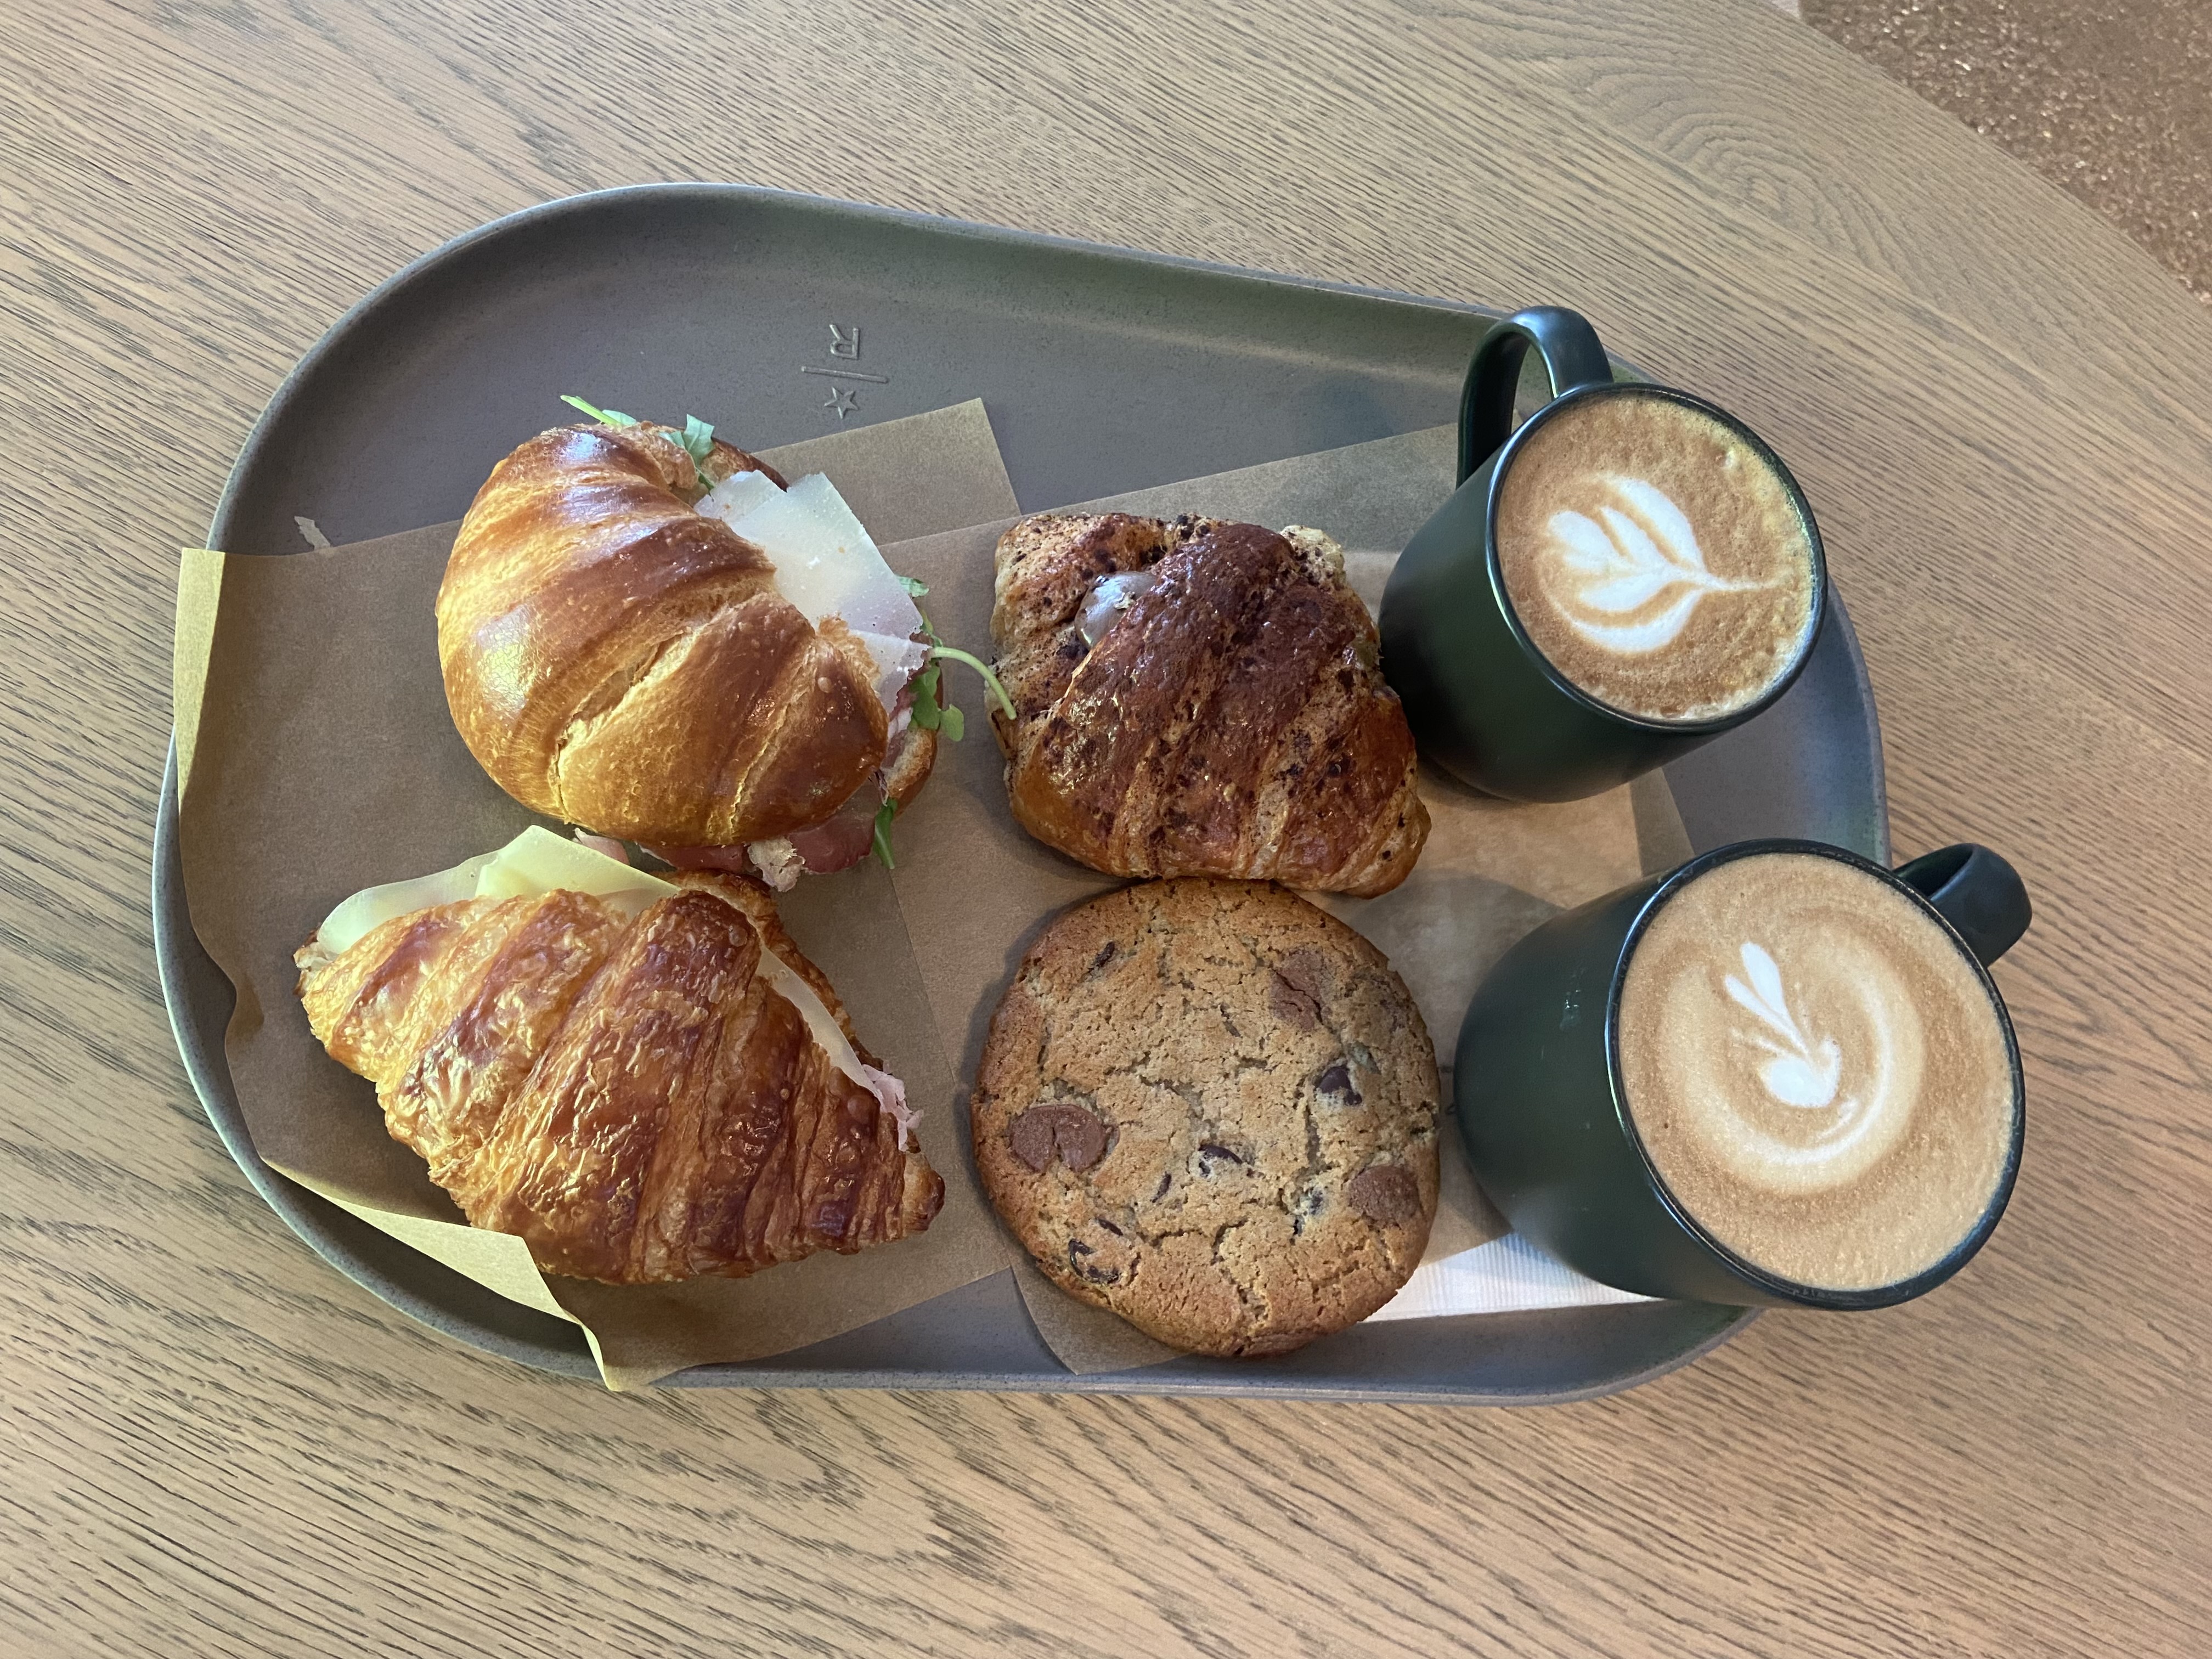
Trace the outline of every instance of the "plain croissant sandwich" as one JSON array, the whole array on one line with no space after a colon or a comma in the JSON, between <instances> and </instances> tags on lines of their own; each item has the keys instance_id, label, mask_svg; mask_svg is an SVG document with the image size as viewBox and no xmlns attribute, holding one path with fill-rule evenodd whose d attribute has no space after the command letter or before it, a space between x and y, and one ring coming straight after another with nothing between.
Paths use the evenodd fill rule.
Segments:
<instances>
[{"instance_id":1,"label":"plain croissant sandwich","mask_svg":"<svg viewBox=\"0 0 2212 1659\"><path fill-rule=\"evenodd\" d=\"M650 848L679 866L756 870L782 889L802 871L838 870L867 854L877 830L922 787L935 758L934 644L909 592L826 478L816 474L789 486L772 467L717 439L696 418L681 430L596 410L594 424L549 430L523 443L495 468L461 523L436 603L440 656L450 709L464 742L502 789L538 812Z\"/></svg>"},{"instance_id":2,"label":"plain croissant sandwich","mask_svg":"<svg viewBox=\"0 0 2212 1659\"><path fill-rule=\"evenodd\" d=\"M1341 550L1321 532L1184 517L1171 520L1116 514L1030 516L1009 529L997 544L993 628L998 670L1015 707L1011 718L994 715L1013 815L1031 835L1083 863L1109 873L1142 877L1215 876L1370 896L1396 887L1417 861L1430 822L1417 793L1414 743L1400 702L1380 672L1376 625L1345 580Z\"/></svg>"},{"instance_id":3,"label":"plain croissant sandwich","mask_svg":"<svg viewBox=\"0 0 2212 1659\"><path fill-rule=\"evenodd\" d=\"M781 930L771 897L755 883L708 872L663 881L536 828L504 849L434 876L367 890L342 903L299 955L299 994L315 1035L336 1060L374 1082L390 1134L420 1153L472 1224L520 1237L544 1272L625 1284L741 1275L824 1250L847 1252L923 1232L941 1206L945 1186L915 1144L902 1087L860 1047L832 988Z\"/></svg>"}]
</instances>

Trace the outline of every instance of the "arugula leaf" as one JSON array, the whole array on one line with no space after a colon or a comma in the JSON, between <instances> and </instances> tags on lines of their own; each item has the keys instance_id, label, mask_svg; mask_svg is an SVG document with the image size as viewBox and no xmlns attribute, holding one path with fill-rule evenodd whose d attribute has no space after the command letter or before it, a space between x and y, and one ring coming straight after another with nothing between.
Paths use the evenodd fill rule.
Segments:
<instances>
[{"instance_id":1,"label":"arugula leaf","mask_svg":"<svg viewBox=\"0 0 2212 1659\"><path fill-rule=\"evenodd\" d=\"M972 668L982 677L991 698L1009 719L1014 718L1016 714L1014 704L995 672L990 666L972 654L935 641L933 633L931 658L960 662Z\"/></svg>"},{"instance_id":2,"label":"arugula leaf","mask_svg":"<svg viewBox=\"0 0 2212 1659\"><path fill-rule=\"evenodd\" d=\"M926 730L938 730L943 723L944 709L938 698L941 672L939 665L932 662L917 675L913 684L912 720L916 727Z\"/></svg>"},{"instance_id":3,"label":"arugula leaf","mask_svg":"<svg viewBox=\"0 0 2212 1659\"><path fill-rule=\"evenodd\" d=\"M896 865L891 846L890 830L896 811L896 803L887 798L880 806L874 818L872 829L872 848L874 854L887 870L895 870Z\"/></svg>"},{"instance_id":4,"label":"arugula leaf","mask_svg":"<svg viewBox=\"0 0 2212 1659\"><path fill-rule=\"evenodd\" d=\"M1014 717L1014 705L993 670L971 654L947 646L917 605L923 633L931 646L929 664L914 680L913 722L924 730L941 730L948 740L959 743L964 736L964 716L959 708L942 701L942 659L956 659L974 668L985 680L988 690L1010 719ZM901 578L910 595L918 598L927 594L927 585L912 577Z\"/></svg>"},{"instance_id":5,"label":"arugula leaf","mask_svg":"<svg viewBox=\"0 0 2212 1659\"><path fill-rule=\"evenodd\" d=\"M714 426L695 416L687 416L684 428L678 441L702 469L712 452Z\"/></svg>"},{"instance_id":6,"label":"arugula leaf","mask_svg":"<svg viewBox=\"0 0 2212 1659\"><path fill-rule=\"evenodd\" d=\"M706 463L712 453L714 426L695 416L687 415L685 427L676 439L690 457L701 489L711 490L714 485L706 471Z\"/></svg>"},{"instance_id":7,"label":"arugula leaf","mask_svg":"<svg viewBox=\"0 0 2212 1659\"><path fill-rule=\"evenodd\" d=\"M619 411L599 409L574 395L563 394L561 400L584 413L597 423L621 427L635 426L641 423L635 418Z\"/></svg>"}]
</instances>

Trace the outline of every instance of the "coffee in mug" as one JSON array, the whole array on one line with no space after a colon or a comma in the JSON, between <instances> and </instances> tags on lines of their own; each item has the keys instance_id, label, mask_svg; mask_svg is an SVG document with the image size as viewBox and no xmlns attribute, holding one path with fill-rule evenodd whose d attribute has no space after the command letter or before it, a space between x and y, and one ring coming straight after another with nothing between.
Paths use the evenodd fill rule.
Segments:
<instances>
[{"instance_id":1,"label":"coffee in mug","mask_svg":"<svg viewBox=\"0 0 2212 1659\"><path fill-rule=\"evenodd\" d=\"M1674 759L1758 715L1785 694L1814 653L1827 607L1825 563L1812 512L1778 456L1736 418L1686 392L1620 380L1590 325L1571 312L1540 306L1501 320L1484 338L1470 365L1460 420L1460 485L1401 550L1381 605L1382 666L1399 695L1422 756L1479 791L1511 799L1558 801L1595 794ZM1541 359L1553 396L1516 427L1514 404L1522 361L1532 350Z\"/></svg>"},{"instance_id":2,"label":"coffee in mug","mask_svg":"<svg viewBox=\"0 0 2212 1659\"><path fill-rule=\"evenodd\" d=\"M1821 842L1775 840L1725 846L1551 919L1515 944L1485 976L1460 1032L1453 1079L1458 1116L1478 1181L1518 1231L1584 1274L1633 1292L1726 1304L1852 1310L1893 1305L1941 1284L1975 1254L1996 1224L2011 1193L2025 1134L2021 1068L2009 1020L1986 967L2022 935L2032 909L2017 872L1989 848L1960 844L1890 869Z\"/></svg>"},{"instance_id":3,"label":"coffee in mug","mask_svg":"<svg viewBox=\"0 0 2212 1659\"><path fill-rule=\"evenodd\" d=\"M1528 435L1499 481L1493 538L1504 593L1528 639L1562 677L1606 707L1650 720L1707 721L1729 716L1758 702L1803 655L1814 622L1817 558L1797 497L1756 447L1697 406L1657 392L1623 386L1574 400Z\"/></svg>"},{"instance_id":4,"label":"coffee in mug","mask_svg":"<svg viewBox=\"0 0 2212 1659\"><path fill-rule=\"evenodd\" d=\"M1623 1106L1656 1176L1697 1225L1739 1257L1778 1279L1827 1291L1867 1291L1906 1281L1937 1265L1976 1229L2007 1174L2021 1103L2003 1014L1985 978L1954 933L1923 904L1885 878L1831 856L1777 851L1718 864L1674 890L1632 943L1620 993L1616 1031Z\"/></svg>"}]
</instances>

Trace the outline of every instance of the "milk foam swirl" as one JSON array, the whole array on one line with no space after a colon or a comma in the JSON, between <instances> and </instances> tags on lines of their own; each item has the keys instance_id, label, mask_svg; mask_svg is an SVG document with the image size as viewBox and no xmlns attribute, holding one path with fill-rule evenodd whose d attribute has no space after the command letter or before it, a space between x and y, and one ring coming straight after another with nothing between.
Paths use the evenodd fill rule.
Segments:
<instances>
[{"instance_id":1,"label":"milk foam swirl","mask_svg":"<svg viewBox=\"0 0 2212 1659\"><path fill-rule=\"evenodd\" d=\"M1623 655L1647 655L1674 642L1707 594L1751 590L1770 584L1732 581L1710 571L1690 520L1662 489L1643 479L1607 473L1599 477L1619 505L1600 506L1595 518L1565 509L1553 514L1547 524L1558 570L1547 590L1565 619L1583 640L1604 650Z\"/></svg>"},{"instance_id":2,"label":"milk foam swirl","mask_svg":"<svg viewBox=\"0 0 2212 1659\"><path fill-rule=\"evenodd\" d=\"M1720 986L1737 1012L1727 1032L1727 1075L1708 1079L1711 1144L1735 1176L1770 1190L1806 1190L1842 1184L1858 1176L1893 1145L1912 1115L1913 1093L1903 1073L1917 1076L1918 1066L1900 1065L1902 1048L1917 1048L1917 1017L1901 987L1880 972L1823 973L1818 988L1826 1020L1792 1009L1779 967L1762 945L1747 939L1738 951L1743 975L1724 974Z\"/></svg>"},{"instance_id":3,"label":"milk foam swirl","mask_svg":"<svg viewBox=\"0 0 2212 1659\"><path fill-rule=\"evenodd\" d=\"M1774 954L1755 940L1742 940L1732 964L1719 968L1690 1001L1709 1030L1681 1093L1683 1115L1710 1158L1742 1186L1768 1192L1816 1192L1856 1182L1886 1155L1911 1123L1920 1084L1921 1020L1901 981L1876 954L1853 948L1850 940L1829 940L1821 952L1799 951L1790 988Z\"/></svg>"}]
</instances>

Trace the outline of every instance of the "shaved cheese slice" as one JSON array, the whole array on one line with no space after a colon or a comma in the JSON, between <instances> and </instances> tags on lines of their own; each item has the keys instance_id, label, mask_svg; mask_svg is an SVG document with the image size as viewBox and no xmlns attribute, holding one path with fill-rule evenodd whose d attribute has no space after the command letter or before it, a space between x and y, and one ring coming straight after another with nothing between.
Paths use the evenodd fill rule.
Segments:
<instances>
[{"instance_id":1,"label":"shaved cheese slice","mask_svg":"<svg viewBox=\"0 0 2212 1659\"><path fill-rule=\"evenodd\" d=\"M756 470L732 474L714 488L697 503L696 510L706 515L720 519L734 526L738 521L771 498L781 493L771 479Z\"/></svg>"},{"instance_id":2,"label":"shaved cheese slice","mask_svg":"<svg viewBox=\"0 0 2212 1659\"><path fill-rule=\"evenodd\" d=\"M446 871L366 889L343 900L327 916L310 944L303 968L320 967L385 922L426 908L459 902L474 896L478 872L499 854L485 853Z\"/></svg>"},{"instance_id":3,"label":"shaved cheese slice","mask_svg":"<svg viewBox=\"0 0 2212 1659\"><path fill-rule=\"evenodd\" d=\"M343 901L325 921L301 963L303 968L317 967L334 958L384 922L424 908L474 898L530 897L560 890L592 893L628 919L684 889L539 826L532 826L501 849L472 858L447 871L366 890ZM809 982L771 947L762 951L760 975L803 1018L813 1040L851 1080L874 1096L901 1125L902 1141L915 1115L905 1104L902 1086L861 1062L843 1031Z\"/></svg>"},{"instance_id":4,"label":"shaved cheese slice","mask_svg":"<svg viewBox=\"0 0 2212 1659\"><path fill-rule=\"evenodd\" d=\"M854 631L903 638L921 630L921 617L902 580L890 569L876 544L824 474L814 474L799 480L788 492L791 498L805 507L825 529L841 550L848 575L848 584L836 611Z\"/></svg>"},{"instance_id":5,"label":"shaved cheese slice","mask_svg":"<svg viewBox=\"0 0 2212 1659\"><path fill-rule=\"evenodd\" d=\"M580 891L603 898L626 918L636 915L654 902L682 890L672 884L581 843L564 838L540 826L532 826L500 851L479 872L475 896L488 898L534 896L556 890Z\"/></svg>"},{"instance_id":6,"label":"shaved cheese slice","mask_svg":"<svg viewBox=\"0 0 2212 1659\"><path fill-rule=\"evenodd\" d=\"M773 989L799 1012L815 1042L829 1054L840 1071L868 1091L898 1118L904 1110L902 1086L897 1108L892 1108L884 1091L871 1074L874 1069L865 1066L823 1001L805 978L772 949L762 953L760 972Z\"/></svg>"},{"instance_id":7,"label":"shaved cheese slice","mask_svg":"<svg viewBox=\"0 0 2212 1659\"><path fill-rule=\"evenodd\" d=\"M875 693L888 711L927 659L928 647L910 637L922 631L922 618L902 580L890 570L872 538L824 475L811 474L781 491L761 473L741 473L724 481L698 503L698 511L722 520L769 555L776 591L817 626L836 616L867 647L876 668Z\"/></svg>"},{"instance_id":8,"label":"shaved cheese slice","mask_svg":"<svg viewBox=\"0 0 2212 1659\"><path fill-rule=\"evenodd\" d=\"M385 922L420 909L473 898L531 896L562 888L588 892L609 900L625 917L640 914L653 902L679 891L674 885L539 826L532 826L504 848L471 858L448 870L364 890L340 902L325 921L310 945L313 965L332 959Z\"/></svg>"},{"instance_id":9,"label":"shaved cheese slice","mask_svg":"<svg viewBox=\"0 0 2212 1659\"><path fill-rule=\"evenodd\" d=\"M898 695L917 672L927 664L931 647L927 641L857 631L855 635L869 653L877 673L875 688L879 699L888 709L896 703Z\"/></svg>"},{"instance_id":10,"label":"shaved cheese slice","mask_svg":"<svg viewBox=\"0 0 2212 1659\"><path fill-rule=\"evenodd\" d=\"M817 625L830 616L840 617L853 631L902 639L921 630L921 617L900 579L890 570L876 544L822 474L802 478L787 491L762 502L732 526L766 550L775 563L777 590Z\"/></svg>"}]
</instances>

